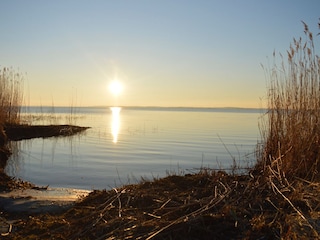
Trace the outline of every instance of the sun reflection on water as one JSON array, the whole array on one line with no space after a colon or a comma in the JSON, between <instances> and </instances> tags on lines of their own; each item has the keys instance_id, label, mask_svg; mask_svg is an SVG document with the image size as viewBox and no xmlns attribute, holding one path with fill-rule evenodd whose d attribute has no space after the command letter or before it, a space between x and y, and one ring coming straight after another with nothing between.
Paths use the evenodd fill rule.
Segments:
<instances>
[{"instance_id":1,"label":"sun reflection on water","mask_svg":"<svg viewBox=\"0 0 320 240\"><path fill-rule=\"evenodd\" d=\"M111 131L113 138L113 143L117 143L118 141L118 136L120 128L120 115L121 107L110 107L112 114Z\"/></svg>"}]
</instances>

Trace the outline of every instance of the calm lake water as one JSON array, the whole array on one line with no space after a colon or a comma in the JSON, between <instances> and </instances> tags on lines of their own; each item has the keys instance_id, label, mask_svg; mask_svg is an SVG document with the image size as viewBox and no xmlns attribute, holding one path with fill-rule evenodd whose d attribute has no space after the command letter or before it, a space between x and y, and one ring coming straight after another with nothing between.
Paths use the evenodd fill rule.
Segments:
<instances>
[{"instance_id":1,"label":"calm lake water","mask_svg":"<svg viewBox=\"0 0 320 240\"><path fill-rule=\"evenodd\" d=\"M26 119L32 119L32 124L72 124L92 127L82 134L71 137L57 137L44 139L40 138L11 143L14 153L9 160L5 170L8 175L40 185L54 187L66 187L84 189L107 189L125 184L139 182L142 177L149 179L165 176L169 173L190 173L197 172L201 167L214 168L230 168L234 160L244 168L255 163L255 146L261 139L258 127L258 121L262 114L261 110L247 109L207 109L185 108L90 108L60 108L30 107L23 111Z\"/></svg>"}]
</instances>

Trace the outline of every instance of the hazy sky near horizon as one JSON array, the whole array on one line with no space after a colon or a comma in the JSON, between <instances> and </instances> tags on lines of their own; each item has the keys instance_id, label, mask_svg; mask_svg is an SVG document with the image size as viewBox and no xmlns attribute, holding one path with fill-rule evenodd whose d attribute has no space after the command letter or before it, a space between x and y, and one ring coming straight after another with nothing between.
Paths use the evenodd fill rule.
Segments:
<instances>
[{"instance_id":1,"label":"hazy sky near horizon","mask_svg":"<svg viewBox=\"0 0 320 240\"><path fill-rule=\"evenodd\" d=\"M292 0L283 1L273 0L264 1L250 0L234 1L228 0L162 0L156 1L138 0L126 1L82 0L54 1L32 0L2 0L0 4L0 67L12 67L19 72L26 73L24 84L26 105L58 106L67 105L92 106L113 105L136 106L244 107L261 107L265 98L267 83L261 64L267 65L272 59L273 50L285 54L293 38L303 36L303 27L301 20L305 21L313 33L319 32L317 26L320 15L320 0ZM123 90L118 96L114 96L107 87L115 78L123 84ZM319 42L320 35L315 40Z\"/></svg>"}]
</instances>

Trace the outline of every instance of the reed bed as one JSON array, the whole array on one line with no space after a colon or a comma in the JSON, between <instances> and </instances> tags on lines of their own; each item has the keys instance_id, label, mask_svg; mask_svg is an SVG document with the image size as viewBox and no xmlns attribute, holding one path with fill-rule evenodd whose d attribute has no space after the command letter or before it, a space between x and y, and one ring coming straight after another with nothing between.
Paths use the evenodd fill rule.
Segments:
<instances>
[{"instance_id":1,"label":"reed bed","mask_svg":"<svg viewBox=\"0 0 320 240\"><path fill-rule=\"evenodd\" d=\"M16 71L11 68L5 68L0 69L0 122L3 126L3 124L15 124L19 123L20 119L20 112L23 100L23 75Z\"/></svg>"},{"instance_id":2,"label":"reed bed","mask_svg":"<svg viewBox=\"0 0 320 240\"><path fill-rule=\"evenodd\" d=\"M302 22L304 27L304 38L294 39L287 53L287 62L280 53L280 66L275 64L269 72L269 81L267 123L263 124L264 128L263 131L264 144L260 161L260 167L264 168L268 166L281 168L283 174L288 178L292 179L298 177L311 181L315 180L319 180L320 162L320 59L315 50L313 35L306 23ZM275 52L273 55L276 61Z\"/></svg>"},{"instance_id":3,"label":"reed bed","mask_svg":"<svg viewBox=\"0 0 320 240\"><path fill-rule=\"evenodd\" d=\"M6 124L15 124L19 123L20 119L20 109L23 98L22 90L23 76L15 71L11 68L2 68L0 71L0 175L6 164L6 160L10 152L6 145L7 141L7 136L5 132L4 128ZM0 176L0 183L4 179Z\"/></svg>"}]
</instances>

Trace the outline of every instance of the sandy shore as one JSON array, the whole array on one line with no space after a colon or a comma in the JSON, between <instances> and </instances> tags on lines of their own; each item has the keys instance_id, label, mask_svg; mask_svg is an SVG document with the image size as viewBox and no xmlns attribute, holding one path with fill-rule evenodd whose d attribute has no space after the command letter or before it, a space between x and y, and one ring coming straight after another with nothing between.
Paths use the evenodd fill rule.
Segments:
<instances>
[{"instance_id":1,"label":"sandy shore","mask_svg":"<svg viewBox=\"0 0 320 240\"><path fill-rule=\"evenodd\" d=\"M56 213L60 211L65 210L73 206L76 201L85 197L90 193L90 191L77 189L59 188L48 188L44 189L38 188L40 189L15 189L11 191L7 192L0 192L0 204L5 212L10 213L16 213L28 215L36 213Z\"/></svg>"}]
</instances>

